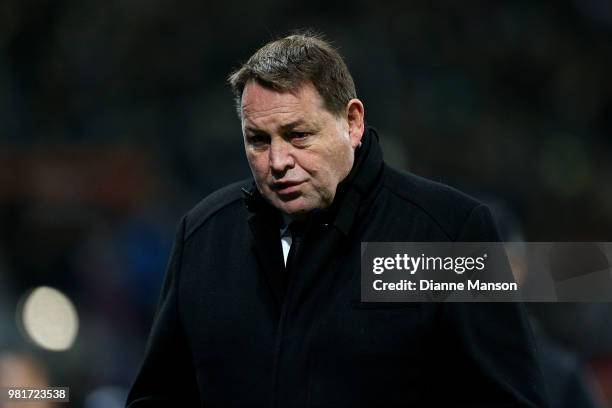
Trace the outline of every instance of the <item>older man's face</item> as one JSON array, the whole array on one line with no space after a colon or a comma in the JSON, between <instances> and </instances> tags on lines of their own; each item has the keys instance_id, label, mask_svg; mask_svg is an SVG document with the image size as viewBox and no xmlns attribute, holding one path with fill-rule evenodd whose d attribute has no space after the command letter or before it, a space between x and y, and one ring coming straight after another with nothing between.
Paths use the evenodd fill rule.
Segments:
<instances>
[{"instance_id":1,"label":"older man's face","mask_svg":"<svg viewBox=\"0 0 612 408\"><path fill-rule=\"evenodd\" d=\"M250 81L243 91L241 107L242 113L242 127L247 158L259 190L270 203L288 215L300 215L317 208L324 208L332 204L338 183L346 177L353 165L354 151L361 137L351 127L346 115L335 116L323 107L322 99L311 83L304 84L293 92L279 92L263 87L256 82Z\"/></svg>"}]
</instances>

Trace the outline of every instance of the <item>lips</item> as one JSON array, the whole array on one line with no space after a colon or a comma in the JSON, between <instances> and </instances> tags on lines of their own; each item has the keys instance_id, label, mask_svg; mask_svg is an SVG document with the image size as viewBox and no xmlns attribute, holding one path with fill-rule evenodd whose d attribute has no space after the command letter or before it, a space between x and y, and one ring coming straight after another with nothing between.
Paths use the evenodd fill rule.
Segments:
<instances>
[{"instance_id":1,"label":"lips","mask_svg":"<svg viewBox=\"0 0 612 408\"><path fill-rule=\"evenodd\" d=\"M280 195L286 195L293 194L299 191L299 187L304 181L285 181L283 182L276 182L271 185L271 189L275 192Z\"/></svg>"}]
</instances>

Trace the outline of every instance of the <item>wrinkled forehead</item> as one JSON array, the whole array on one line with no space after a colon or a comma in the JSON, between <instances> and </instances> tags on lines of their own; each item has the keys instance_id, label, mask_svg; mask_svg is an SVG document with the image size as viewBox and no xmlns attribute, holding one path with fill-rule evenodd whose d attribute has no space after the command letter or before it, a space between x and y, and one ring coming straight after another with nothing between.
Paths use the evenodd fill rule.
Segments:
<instances>
[{"instance_id":1,"label":"wrinkled forehead","mask_svg":"<svg viewBox=\"0 0 612 408\"><path fill-rule=\"evenodd\" d=\"M320 110L324 109L323 102L321 97L312 83L305 83L292 90L280 91L263 85L255 81L250 81L245 87L242 94L241 103L241 111L243 119L255 119L263 115L282 114L288 114L300 112L304 114L315 114Z\"/></svg>"}]
</instances>

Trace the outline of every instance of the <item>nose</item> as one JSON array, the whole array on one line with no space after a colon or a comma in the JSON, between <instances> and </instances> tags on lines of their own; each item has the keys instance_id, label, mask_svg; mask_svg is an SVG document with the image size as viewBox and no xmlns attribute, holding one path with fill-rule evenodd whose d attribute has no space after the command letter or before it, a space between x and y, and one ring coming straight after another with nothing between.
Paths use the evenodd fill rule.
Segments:
<instances>
[{"instance_id":1,"label":"nose","mask_svg":"<svg viewBox=\"0 0 612 408\"><path fill-rule=\"evenodd\" d=\"M269 152L269 166L275 176L282 177L288 169L295 167L295 160L292 154L292 149L291 145L283 140L272 140Z\"/></svg>"}]
</instances>

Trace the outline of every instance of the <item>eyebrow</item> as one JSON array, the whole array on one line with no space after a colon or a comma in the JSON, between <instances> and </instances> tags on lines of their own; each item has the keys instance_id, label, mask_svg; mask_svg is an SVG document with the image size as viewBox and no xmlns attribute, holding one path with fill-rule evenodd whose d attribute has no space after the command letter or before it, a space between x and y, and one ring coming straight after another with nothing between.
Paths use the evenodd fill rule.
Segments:
<instances>
[{"instance_id":1,"label":"eyebrow","mask_svg":"<svg viewBox=\"0 0 612 408\"><path fill-rule=\"evenodd\" d=\"M263 133L260 129L251 127L245 127L245 131L248 133L253 134L259 134Z\"/></svg>"},{"instance_id":2,"label":"eyebrow","mask_svg":"<svg viewBox=\"0 0 612 408\"><path fill-rule=\"evenodd\" d=\"M305 123L303 120L299 119L297 120L281 126L280 129L284 131L290 130L295 128Z\"/></svg>"},{"instance_id":3,"label":"eyebrow","mask_svg":"<svg viewBox=\"0 0 612 408\"><path fill-rule=\"evenodd\" d=\"M294 121L280 126L280 130L285 132L289 130L291 130L299 126L306 124L305 120L299 119ZM245 126L245 131L249 132L250 133L258 134L262 133L262 130L248 126L246 128Z\"/></svg>"}]
</instances>

